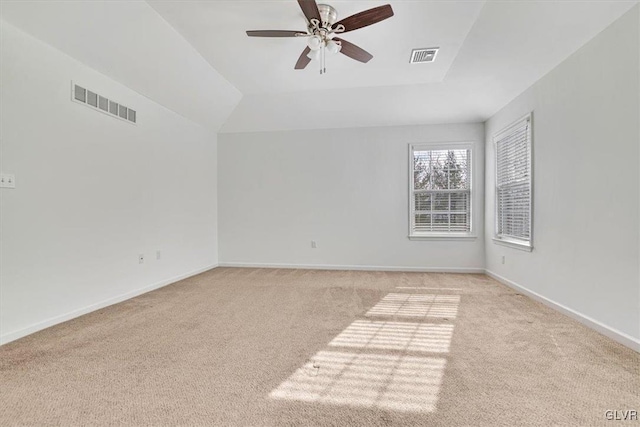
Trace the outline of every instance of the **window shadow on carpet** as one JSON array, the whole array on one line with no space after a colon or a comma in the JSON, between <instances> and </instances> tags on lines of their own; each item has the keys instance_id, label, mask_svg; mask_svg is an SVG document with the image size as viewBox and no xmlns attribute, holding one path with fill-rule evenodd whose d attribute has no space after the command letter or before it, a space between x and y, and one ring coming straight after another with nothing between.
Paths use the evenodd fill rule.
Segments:
<instances>
[{"instance_id":1,"label":"window shadow on carpet","mask_svg":"<svg viewBox=\"0 0 640 427\"><path fill-rule=\"evenodd\" d=\"M460 299L459 295L428 294L426 295L418 294L396 293L391 293L386 296L365 314L366 317L386 316L391 317L424 318L456 318Z\"/></svg>"},{"instance_id":2,"label":"window shadow on carpet","mask_svg":"<svg viewBox=\"0 0 640 427\"><path fill-rule=\"evenodd\" d=\"M400 288L396 288L365 314L366 319L356 319L331 341L325 349L320 351L269 394L272 399L384 409L397 411L426 413L435 411L447 361L446 357L453 337L454 325L441 321L456 318L461 295L402 293Z\"/></svg>"}]
</instances>

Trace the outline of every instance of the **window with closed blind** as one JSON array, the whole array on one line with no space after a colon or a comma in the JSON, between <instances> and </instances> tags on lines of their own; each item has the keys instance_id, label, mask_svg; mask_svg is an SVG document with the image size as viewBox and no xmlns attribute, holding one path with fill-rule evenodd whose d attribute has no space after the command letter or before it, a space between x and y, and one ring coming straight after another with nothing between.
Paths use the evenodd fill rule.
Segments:
<instances>
[{"instance_id":1,"label":"window with closed blind","mask_svg":"<svg viewBox=\"0 0 640 427\"><path fill-rule=\"evenodd\" d=\"M532 144L531 113L511 125L499 133L494 137L496 160L496 224L495 241L527 250L532 250Z\"/></svg>"},{"instance_id":2,"label":"window with closed blind","mask_svg":"<svg viewBox=\"0 0 640 427\"><path fill-rule=\"evenodd\" d=\"M436 145L410 145L410 223L409 238L441 238L472 237L472 144L456 144Z\"/></svg>"}]
</instances>

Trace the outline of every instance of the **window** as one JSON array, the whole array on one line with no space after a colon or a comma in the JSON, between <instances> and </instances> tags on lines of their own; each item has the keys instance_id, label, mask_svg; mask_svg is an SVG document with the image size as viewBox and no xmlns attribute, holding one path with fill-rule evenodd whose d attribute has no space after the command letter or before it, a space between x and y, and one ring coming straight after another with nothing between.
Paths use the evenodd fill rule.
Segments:
<instances>
[{"instance_id":1,"label":"window","mask_svg":"<svg viewBox=\"0 0 640 427\"><path fill-rule=\"evenodd\" d=\"M471 237L472 225L472 181L471 166L472 144L449 144L445 145L410 145L410 238L426 238Z\"/></svg>"},{"instance_id":2,"label":"window","mask_svg":"<svg viewBox=\"0 0 640 427\"><path fill-rule=\"evenodd\" d=\"M532 162L531 151L532 147L531 134L531 113L499 133L494 137L496 160L496 226L495 241L527 250L532 250Z\"/></svg>"}]
</instances>

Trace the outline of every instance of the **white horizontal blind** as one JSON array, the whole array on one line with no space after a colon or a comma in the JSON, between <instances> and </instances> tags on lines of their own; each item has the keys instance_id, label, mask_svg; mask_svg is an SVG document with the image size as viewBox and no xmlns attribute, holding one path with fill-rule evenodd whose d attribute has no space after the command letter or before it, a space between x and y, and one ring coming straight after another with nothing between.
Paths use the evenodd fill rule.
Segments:
<instances>
[{"instance_id":1,"label":"white horizontal blind","mask_svg":"<svg viewBox=\"0 0 640 427\"><path fill-rule=\"evenodd\" d=\"M413 148L412 204L412 218L411 231L413 235L436 233L467 233L471 231L471 149L441 149L433 150Z\"/></svg>"},{"instance_id":2,"label":"white horizontal blind","mask_svg":"<svg viewBox=\"0 0 640 427\"><path fill-rule=\"evenodd\" d=\"M531 141L530 116L516 123L505 132L500 135L496 141L496 180L497 238L502 239L507 239L529 244L531 240L531 202L532 198L531 185Z\"/></svg>"}]
</instances>

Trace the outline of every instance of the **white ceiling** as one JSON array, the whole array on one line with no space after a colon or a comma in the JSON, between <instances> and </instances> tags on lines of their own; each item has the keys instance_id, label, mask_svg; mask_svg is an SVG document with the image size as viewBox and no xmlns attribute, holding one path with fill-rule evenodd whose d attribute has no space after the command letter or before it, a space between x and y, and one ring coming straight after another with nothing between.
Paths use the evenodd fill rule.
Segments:
<instances>
[{"instance_id":1,"label":"white ceiling","mask_svg":"<svg viewBox=\"0 0 640 427\"><path fill-rule=\"evenodd\" d=\"M149 0L150 4L196 48L209 62L244 94L261 93L277 93L310 90L416 84L442 81L482 8L484 1L468 2L393 1L395 16L375 25L344 34L342 38L358 45L372 54L375 58L366 65L340 54L327 56L327 75L319 76L319 66L312 62L305 70L294 70L295 63L306 46L306 38L249 38L244 31L255 29L278 29L306 31L305 18L295 0L277 1L213 1L205 2ZM388 3L388 1L330 1L338 11L340 19L364 10ZM419 66L409 64L411 49L440 46L436 63Z\"/></svg>"},{"instance_id":2,"label":"white ceiling","mask_svg":"<svg viewBox=\"0 0 640 427\"><path fill-rule=\"evenodd\" d=\"M258 93L245 95L223 127L221 132L267 131L285 129L309 129L485 121L636 4L637 1L524 1L489 1L484 4L442 81L422 84L394 84L394 69L386 70L389 85L362 87L350 77L350 88L318 90L311 84L306 91L270 93ZM422 2L394 1L393 6L399 12L391 19L405 23L411 22L411 15L421 7ZM374 60L359 69L357 80L366 80L380 64ZM381 55L394 50L394 45L379 46L377 53ZM424 43L445 46L448 40L430 40ZM426 71L435 64L412 65ZM413 35L416 47L423 43L421 37ZM292 80L296 70L282 70ZM476 4L463 1L463 7L476 8ZM441 22L442 26L455 26L456 22ZM321 81L325 76L315 75L314 80ZM374 26L369 31L374 32L379 29ZM407 27L405 31L417 31ZM253 55L253 50L244 54ZM406 64L397 64L398 69Z\"/></svg>"},{"instance_id":3,"label":"white ceiling","mask_svg":"<svg viewBox=\"0 0 640 427\"><path fill-rule=\"evenodd\" d=\"M320 76L313 62L303 71L292 69L304 46L304 40L248 38L244 31L251 29L304 29L304 20L295 0L199 0L155 0L13 1L1 0L1 17L86 64L192 120L216 130L234 132L484 121L574 52L639 1L538 1L522 0L500 1L330 1L342 18L365 9L390 2L396 15L378 24L345 34L344 38L361 46L375 56L367 65L339 55L327 59L328 74ZM436 63L415 65L408 64L411 48L441 47Z\"/></svg>"}]
</instances>

